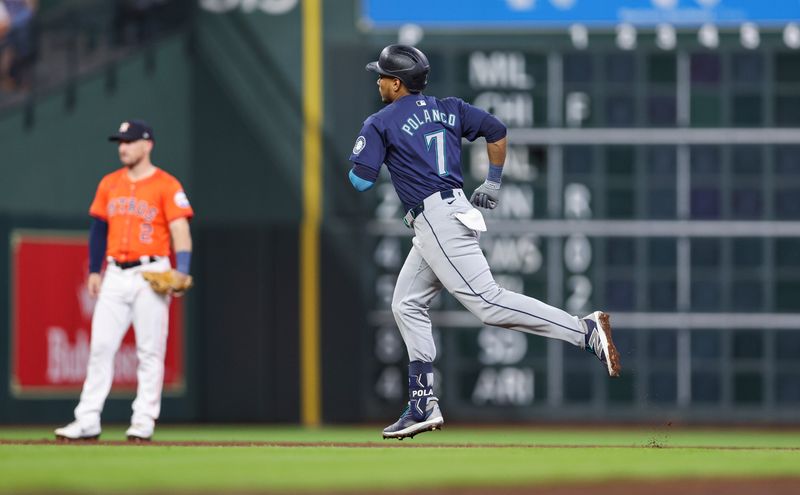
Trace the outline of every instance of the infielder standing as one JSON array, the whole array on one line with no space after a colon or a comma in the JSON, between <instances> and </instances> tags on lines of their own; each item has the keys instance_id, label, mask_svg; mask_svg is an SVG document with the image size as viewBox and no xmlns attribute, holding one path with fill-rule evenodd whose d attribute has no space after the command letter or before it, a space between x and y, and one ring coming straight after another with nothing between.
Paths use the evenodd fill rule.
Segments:
<instances>
[{"instance_id":1,"label":"infielder standing","mask_svg":"<svg viewBox=\"0 0 800 495\"><path fill-rule=\"evenodd\" d=\"M100 415L111 387L114 373L114 357L129 326L133 323L138 357L137 379L138 385L130 427L126 433L128 440L135 441L151 440L160 410L168 327L169 294L160 294L153 290L142 275L147 272L166 272L170 270L170 237L176 253L178 279L188 280L192 244L188 220L193 216L193 211L180 183L176 178L152 164L150 156L154 143L153 131L147 123L135 119L121 123L118 132L108 138L118 142L119 159L124 166L101 180L89 212L92 218L89 237L90 269L87 283L90 296L99 297L93 314L89 363L79 403L75 410L75 421L55 431L56 437L65 440L97 439L101 432ZM104 279L100 273L104 256L108 262Z\"/></svg>"},{"instance_id":2,"label":"infielder standing","mask_svg":"<svg viewBox=\"0 0 800 495\"><path fill-rule=\"evenodd\" d=\"M391 45L383 49L378 60L367 65L365 69L380 74L377 83L385 107L365 120L350 157L353 166L349 174L353 186L360 191L368 190L375 182L382 164L386 164L396 191L406 211L404 222L414 230L413 246L399 274L392 301L392 310L409 355L409 403L397 421L383 430L383 437L400 439L439 428L444 422L433 387L433 363L436 353L428 310L431 301L444 287L485 324L559 339L585 349L598 357L612 378L620 374L620 359L612 341L609 316L599 310L581 319L532 298L503 289L495 281L479 245L479 233L487 230L482 215L474 206L491 209L497 205L506 150L506 128L496 117L457 98L440 99L421 94L427 83L429 63L425 55L413 46ZM472 142L479 137L485 137L490 164L488 177L468 199L462 190L461 149L462 137Z\"/></svg>"}]
</instances>

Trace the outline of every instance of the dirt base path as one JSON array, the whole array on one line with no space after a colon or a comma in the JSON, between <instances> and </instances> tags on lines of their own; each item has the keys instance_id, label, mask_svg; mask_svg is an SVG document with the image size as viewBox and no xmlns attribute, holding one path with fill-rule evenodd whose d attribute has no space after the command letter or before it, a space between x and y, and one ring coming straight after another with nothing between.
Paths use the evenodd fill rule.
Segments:
<instances>
[{"instance_id":1,"label":"dirt base path","mask_svg":"<svg viewBox=\"0 0 800 495\"><path fill-rule=\"evenodd\" d=\"M559 449L610 448L633 449L692 449L715 450L748 450L771 451L800 451L800 447L780 447L696 446L673 446L654 443L643 445L622 444L618 445L569 445L547 444L485 444L455 443L427 444L399 441L390 439L381 441L369 442L321 442L219 441L145 441L135 442L116 440L83 440L73 441L49 439L29 440L0 439L0 445L53 445L76 446L112 446L173 447L276 447L291 448L314 447L349 448L413 448L430 449L453 448L509 448L532 449L554 448Z\"/></svg>"},{"instance_id":2,"label":"dirt base path","mask_svg":"<svg viewBox=\"0 0 800 495\"><path fill-rule=\"evenodd\" d=\"M800 493L800 478L755 479L718 479L651 481L606 481L598 483L531 486L430 489L426 490L380 492L380 495L410 495L414 494L433 495L479 495L492 494L515 495L571 495L580 494L603 495L776 495L795 495ZM353 492L333 492L338 495L353 495Z\"/></svg>"}]
</instances>

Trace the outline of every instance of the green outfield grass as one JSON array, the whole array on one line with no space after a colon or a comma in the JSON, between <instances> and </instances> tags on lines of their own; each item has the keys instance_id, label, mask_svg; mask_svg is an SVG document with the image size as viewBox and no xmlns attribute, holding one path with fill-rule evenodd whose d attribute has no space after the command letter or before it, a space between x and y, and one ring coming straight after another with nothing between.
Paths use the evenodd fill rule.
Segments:
<instances>
[{"instance_id":1,"label":"green outfield grass","mask_svg":"<svg viewBox=\"0 0 800 495\"><path fill-rule=\"evenodd\" d=\"M157 442L194 441L370 443L375 446L344 447L274 446L127 446L97 444L93 446L0 444L0 490L6 492L34 491L89 492L273 490L287 491L356 490L368 492L409 487L409 466L415 465L413 485L419 487L528 485L625 479L654 479L744 477L800 477L800 431L712 430L669 428L613 429L524 428L450 427L399 442L380 439L379 427L305 429L294 427L162 426L157 430ZM35 440L52 438L51 428L0 428L0 440ZM102 440L123 440L124 427L105 428ZM439 448L397 448L408 445L435 446Z\"/></svg>"}]
</instances>

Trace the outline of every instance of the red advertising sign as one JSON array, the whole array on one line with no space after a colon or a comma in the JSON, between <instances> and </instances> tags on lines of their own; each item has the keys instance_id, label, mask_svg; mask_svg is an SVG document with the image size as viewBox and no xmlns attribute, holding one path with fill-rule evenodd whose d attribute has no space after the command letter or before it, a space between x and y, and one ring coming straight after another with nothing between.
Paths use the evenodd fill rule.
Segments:
<instances>
[{"instance_id":1,"label":"red advertising sign","mask_svg":"<svg viewBox=\"0 0 800 495\"><path fill-rule=\"evenodd\" d=\"M58 396L79 394L84 380L88 361L92 314L96 300L89 296L86 285L88 269L88 234L77 232L18 231L11 234L11 262L12 273L11 298L12 321L11 330L11 390L15 395ZM164 392L181 392L184 385L183 300L175 297L171 305L165 369ZM137 360L134 332L129 329L115 357L115 375L111 392L135 392Z\"/></svg>"}]
</instances>

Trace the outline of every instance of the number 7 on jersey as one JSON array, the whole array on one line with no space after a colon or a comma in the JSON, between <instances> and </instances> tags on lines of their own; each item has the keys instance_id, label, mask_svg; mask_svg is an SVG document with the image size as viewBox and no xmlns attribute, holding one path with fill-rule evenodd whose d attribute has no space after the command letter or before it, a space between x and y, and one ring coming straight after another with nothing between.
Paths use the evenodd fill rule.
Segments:
<instances>
[{"instance_id":1,"label":"number 7 on jersey","mask_svg":"<svg viewBox=\"0 0 800 495\"><path fill-rule=\"evenodd\" d=\"M449 175L445 154L445 130L441 129L424 135L425 140L428 152L431 150L431 146L433 143L436 156L436 162L438 173L441 176Z\"/></svg>"}]
</instances>

